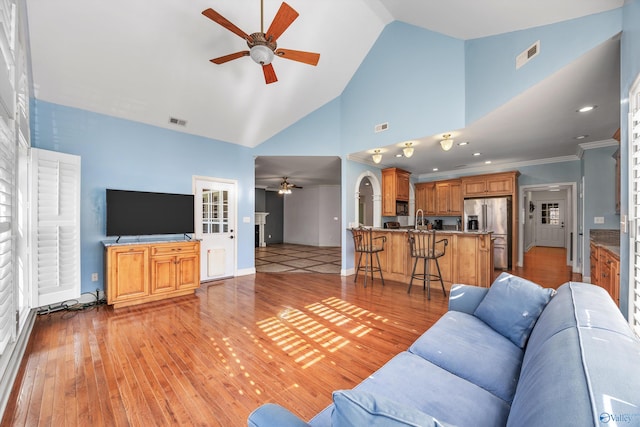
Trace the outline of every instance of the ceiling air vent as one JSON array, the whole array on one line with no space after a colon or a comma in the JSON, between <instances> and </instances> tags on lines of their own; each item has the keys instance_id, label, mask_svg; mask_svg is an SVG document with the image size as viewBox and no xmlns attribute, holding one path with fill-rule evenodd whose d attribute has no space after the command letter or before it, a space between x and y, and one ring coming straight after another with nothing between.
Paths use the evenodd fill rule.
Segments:
<instances>
[{"instance_id":1,"label":"ceiling air vent","mask_svg":"<svg viewBox=\"0 0 640 427\"><path fill-rule=\"evenodd\" d=\"M186 120L179 119L174 117L170 117L169 119L169 123L180 126L186 126Z\"/></svg>"},{"instance_id":2,"label":"ceiling air vent","mask_svg":"<svg viewBox=\"0 0 640 427\"><path fill-rule=\"evenodd\" d=\"M386 122L384 123L375 125L374 130L377 133L382 132L387 130L389 126L388 122Z\"/></svg>"},{"instance_id":3,"label":"ceiling air vent","mask_svg":"<svg viewBox=\"0 0 640 427\"><path fill-rule=\"evenodd\" d=\"M540 41L538 40L532 45L521 53L516 57L516 69L519 69L537 55L539 54L540 48Z\"/></svg>"}]
</instances>

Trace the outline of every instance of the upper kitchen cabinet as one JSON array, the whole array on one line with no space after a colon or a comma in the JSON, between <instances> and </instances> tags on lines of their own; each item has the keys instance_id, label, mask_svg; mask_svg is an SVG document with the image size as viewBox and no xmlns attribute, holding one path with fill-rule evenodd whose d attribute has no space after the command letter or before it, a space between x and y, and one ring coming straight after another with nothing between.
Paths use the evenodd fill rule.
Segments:
<instances>
[{"instance_id":1,"label":"upper kitchen cabinet","mask_svg":"<svg viewBox=\"0 0 640 427\"><path fill-rule=\"evenodd\" d=\"M421 209L426 216L432 215L436 215L436 203L435 182L429 182L427 183L419 183L415 185L415 204L416 210Z\"/></svg>"},{"instance_id":2,"label":"upper kitchen cabinet","mask_svg":"<svg viewBox=\"0 0 640 427\"><path fill-rule=\"evenodd\" d=\"M508 172L464 177L461 179L462 183L462 191L463 197L481 197L504 196L512 195L517 188L517 179L519 171Z\"/></svg>"},{"instance_id":3,"label":"upper kitchen cabinet","mask_svg":"<svg viewBox=\"0 0 640 427\"><path fill-rule=\"evenodd\" d=\"M396 168L387 168L382 171L382 216L404 216L408 215L409 188L410 172Z\"/></svg>"},{"instance_id":4,"label":"upper kitchen cabinet","mask_svg":"<svg viewBox=\"0 0 640 427\"><path fill-rule=\"evenodd\" d=\"M461 179L454 179L456 180L439 181L435 183L436 214L442 216L461 216L463 213L463 198L461 190Z\"/></svg>"}]
</instances>

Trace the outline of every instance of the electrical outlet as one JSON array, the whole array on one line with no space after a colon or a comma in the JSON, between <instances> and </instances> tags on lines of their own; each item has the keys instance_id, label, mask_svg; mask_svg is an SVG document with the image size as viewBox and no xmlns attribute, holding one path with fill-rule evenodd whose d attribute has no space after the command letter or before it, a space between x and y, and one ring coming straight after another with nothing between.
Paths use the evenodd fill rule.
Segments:
<instances>
[{"instance_id":1,"label":"electrical outlet","mask_svg":"<svg viewBox=\"0 0 640 427\"><path fill-rule=\"evenodd\" d=\"M98 280L98 273L93 273L91 276L91 281L93 282L97 282Z\"/></svg>"},{"instance_id":2,"label":"electrical outlet","mask_svg":"<svg viewBox=\"0 0 640 427\"><path fill-rule=\"evenodd\" d=\"M594 217L594 224L604 224L605 220L604 222L604 217Z\"/></svg>"}]
</instances>

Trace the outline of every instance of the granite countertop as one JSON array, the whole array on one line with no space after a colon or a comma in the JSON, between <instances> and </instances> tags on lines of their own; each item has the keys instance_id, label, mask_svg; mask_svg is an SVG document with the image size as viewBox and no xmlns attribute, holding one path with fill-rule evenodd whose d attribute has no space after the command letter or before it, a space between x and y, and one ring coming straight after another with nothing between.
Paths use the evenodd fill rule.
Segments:
<instances>
[{"instance_id":1,"label":"granite countertop","mask_svg":"<svg viewBox=\"0 0 640 427\"><path fill-rule=\"evenodd\" d=\"M434 230L438 233L449 234L462 234L481 235L492 234L492 231L467 231L449 230L443 229L445 230ZM401 232L403 233L414 229L413 227L396 229L391 229L374 227L373 229L374 231L389 232Z\"/></svg>"},{"instance_id":2,"label":"granite countertop","mask_svg":"<svg viewBox=\"0 0 640 427\"><path fill-rule=\"evenodd\" d=\"M591 229L590 232L590 242L595 245L605 249L609 251L613 254L620 258L620 231L616 229Z\"/></svg>"},{"instance_id":3,"label":"granite countertop","mask_svg":"<svg viewBox=\"0 0 640 427\"><path fill-rule=\"evenodd\" d=\"M199 241L199 239L187 239L183 237L166 238L162 238L139 238L117 241L116 240L102 241L104 247L133 245L148 244L170 243L183 242L188 242Z\"/></svg>"}]
</instances>

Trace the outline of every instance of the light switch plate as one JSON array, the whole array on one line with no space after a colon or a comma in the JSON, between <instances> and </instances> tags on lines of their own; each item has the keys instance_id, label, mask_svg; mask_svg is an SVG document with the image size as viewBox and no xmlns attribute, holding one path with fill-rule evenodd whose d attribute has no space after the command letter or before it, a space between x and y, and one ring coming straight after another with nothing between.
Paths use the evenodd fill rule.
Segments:
<instances>
[{"instance_id":1,"label":"light switch plate","mask_svg":"<svg viewBox=\"0 0 640 427\"><path fill-rule=\"evenodd\" d=\"M249 223L251 222L251 218L247 216L246 216L244 217L243 218L243 223Z\"/></svg>"}]
</instances>

